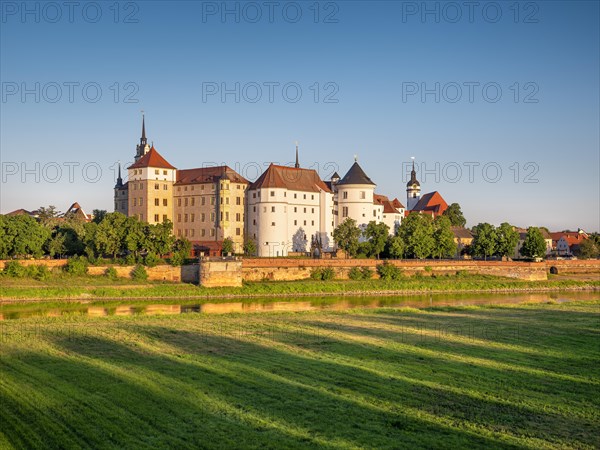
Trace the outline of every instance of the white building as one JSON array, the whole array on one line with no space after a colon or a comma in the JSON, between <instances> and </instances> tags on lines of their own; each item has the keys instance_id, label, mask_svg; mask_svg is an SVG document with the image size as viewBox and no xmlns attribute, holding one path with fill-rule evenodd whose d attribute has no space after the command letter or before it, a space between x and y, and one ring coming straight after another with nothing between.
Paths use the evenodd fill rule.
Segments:
<instances>
[{"instance_id":1,"label":"white building","mask_svg":"<svg viewBox=\"0 0 600 450\"><path fill-rule=\"evenodd\" d=\"M390 201L386 196L375 194L376 185L366 174L356 160L344 177L340 180L336 172L329 183L334 193L334 212L336 228L348 218L354 219L361 230L365 229L369 222L386 223L390 229L390 234L394 234L404 215L405 207L396 199Z\"/></svg>"},{"instance_id":2,"label":"white building","mask_svg":"<svg viewBox=\"0 0 600 450\"><path fill-rule=\"evenodd\" d=\"M297 161L295 167L289 167L272 164L247 190L246 201L247 208L246 217L247 238L255 240L257 247L257 255L263 257L287 256L289 252L309 252L314 238L319 240L322 251L332 251L334 246L332 234L335 225L333 215L333 195L330 189L320 178L315 170L301 169Z\"/></svg>"}]
</instances>

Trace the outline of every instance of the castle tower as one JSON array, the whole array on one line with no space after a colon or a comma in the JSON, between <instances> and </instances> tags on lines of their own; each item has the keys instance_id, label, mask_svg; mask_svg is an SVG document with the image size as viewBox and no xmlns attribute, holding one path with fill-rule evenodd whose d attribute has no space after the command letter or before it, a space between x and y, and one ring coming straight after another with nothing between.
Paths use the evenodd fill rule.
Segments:
<instances>
[{"instance_id":1,"label":"castle tower","mask_svg":"<svg viewBox=\"0 0 600 450\"><path fill-rule=\"evenodd\" d=\"M421 192L420 184L416 177L416 173L414 163L414 157L413 159L412 166L411 177L407 184L407 210L410 211L414 209L415 205L419 202L420 198Z\"/></svg>"},{"instance_id":2,"label":"castle tower","mask_svg":"<svg viewBox=\"0 0 600 450\"><path fill-rule=\"evenodd\" d=\"M136 162L143 156L149 152L150 148L150 147L147 142L146 134L145 129L145 117L143 113L142 132L142 134L140 139L140 143L136 147L136 151L135 160Z\"/></svg>"},{"instance_id":3,"label":"castle tower","mask_svg":"<svg viewBox=\"0 0 600 450\"><path fill-rule=\"evenodd\" d=\"M118 169L118 174L116 182L114 189L114 211L119 212L125 215L129 214L128 213L128 183L124 183L121 174L121 165L119 162Z\"/></svg>"},{"instance_id":4,"label":"castle tower","mask_svg":"<svg viewBox=\"0 0 600 450\"><path fill-rule=\"evenodd\" d=\"M153 146L149 150L128 167L128 215L137 217L141 221L152 223L161 223L166 220L173 221L173 186L176 181L176 168L166 161Z\"/></svg>"},{"instance_id":5,"label":"castle tower","mask_svg":"<svg viewBox=\"0 0 600 450\"><path fill-rule=\"evenodd\" d=\"M348 218L354 219L359 227L364 228L369 222L378 219L374 213L374 192L376 185L366 174L355 158L355 162L343 178L335 184L336 197L335 199L338 203L337 225L341 224Z\"/></svg>"}]
</instances>

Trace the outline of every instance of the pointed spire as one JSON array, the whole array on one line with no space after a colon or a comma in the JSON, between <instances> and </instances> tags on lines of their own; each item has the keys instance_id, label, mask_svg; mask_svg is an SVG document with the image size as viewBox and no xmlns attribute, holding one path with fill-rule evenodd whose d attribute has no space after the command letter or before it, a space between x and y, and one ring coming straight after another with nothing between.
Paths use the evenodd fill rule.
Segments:
<instances>
[{"instance_id":1,"label":"pointed spire","mask_svg":"<svg viewBox=\"0 0 600 450\"><path fill-rule=\"evenodd\" d=\"M143 109L142 111L142 118L143 116L142 125L142 135L140 141L140 145L142 148L143 149L147 144L146 132L145 127L145 115Z\"/></svg>"},{"instance_id":2,"label":"pointed spire","mask_svg":"<svg viewBox=\"0 0 600 450\"><path fill-rule=\"evenodd\" d=\"M298 141L296 141L296 157L295 168L300 168L299 159Z\"/></svg>"},{"instance_id":3,"label":"pointed spire","mask_svg":"<svg viewBox=\"0 0 600 450\"><path fill-rule=\"evenodd\" d=\"M116 186L114 187L119 188L123 186L123 182L121 172L121 165L119 161L118 168L118 173L116 185Z\"/></svg>"}]
</instances>

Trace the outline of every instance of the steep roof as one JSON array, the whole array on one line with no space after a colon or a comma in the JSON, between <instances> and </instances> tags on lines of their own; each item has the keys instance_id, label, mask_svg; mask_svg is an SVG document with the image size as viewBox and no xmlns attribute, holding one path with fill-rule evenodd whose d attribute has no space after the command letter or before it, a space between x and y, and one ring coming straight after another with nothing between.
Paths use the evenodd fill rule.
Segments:
<instances>
[{"instance_id":1,"label":"steep roof","mask_svg":"<svg viewBox=\"0 0 600 450\"><path fill-rule=\"evenodd\" d=\"M412 210L416 212L430 212L437 216L442 214L448 207L448 205L441 195L436 191L422 195L419 201Z\"/></svg>"},{"instance_id":2,"label":"steep roof","mask_svg":"<svg viewBox=\"0 0 600 450\"><path fill-rule=\"evenodd\" d=\"M149 167L158 168L175 169L165 158L160 155L153 145L150 150L137 161L135 163L128 167L128 169L143 168Z\"/></svg>"},{"instance_id":3,"label":"steep roof","mask_svg":"<svg viewBox=\"0 0 600 450\"><path fill-rule=\"evenodd\" d=\"M249 181L227 166L217 166L215 167L210 167L178 170L177 175L176 184L190 184L214 182L218 181L220 179L228 179L228 180L240 183L249 184Z\"/></svg>"},{"instance_id":4,"label":"steep roof","mask_svg":"<svg viewBox=\"0 0 600 450\"><path fill-rule=\"evenodd\" d=\"M20 208L22 209L18 209L5 214L7 216L27 215L32 216L32 217L37 214L37 211L30 211Z\"/></svg>"},{"instance_id":5,"label":"steep roof","mask_svg":"<svg viewBox=\"0 0 600 450\"><path fill-rule=\"evenodd\" d=\"M395 208L400 209L405 209L405 206L396 198L395 197L393 201L392 199L392 204Z\"/></svg>"},{"instance_id":6,"label":"steep roof","mask_svg":"<svg viewBox=\"0 0 600 450\"><path fill-rule=\"evenodd\" d=\"M376 194L375 193L373 197L374 199L374 204L383 206L383 213L386 214L390 213L395 214L399 214L399 212L395 206L394 208L394 206L387 196Z\"/></svg>"},{"instance_id":7,"label":"steep roof","mask_svg":"<svg viewBox=\"0 0 600 450\"><path fill-rule=\"evenodd\" d=\"M310 192L321 192L319 191L332 192L329 188L320 178L316 170L283 166L271 164L261 176L249 186L248 190L254 190L264 188L283 188L291 190Z\"/></svg>"},{"instance_id":8,"label":"steep roof","mask_svg":"<svg viewBox=\"0 0 600 450\"><path fill-rule=\"evenodd\" d=\"M67 217L69 216L74 217L78 217L82 219L87 221L91 220L92 216L85 213L85 212L81 207L78 202L74 202L68 209L63 216Z\"/></svg>"},{"instance_id":9,"label":"steep roof","mask_svg":"<svg viewBox=\"0 0 600 450\"><path fill-rule=\"evenodd\" d=\"M366 174L356 160L352 166L346 174L336 185L348 185L352 184L363 185L371 185L375 186L375 184Z\"/></svg>"},{"instance_id":10,"label":"steep roof","mask_svg":"<svg viewBox=\"0 0 600 450\"><path fill-rule=\"evenodd\" d=\"M474 236L470 230L466 228L457 226L452 226L451 229L455 237L455 238L466 239L473 239Z\"/></svg>"}]
</instances>

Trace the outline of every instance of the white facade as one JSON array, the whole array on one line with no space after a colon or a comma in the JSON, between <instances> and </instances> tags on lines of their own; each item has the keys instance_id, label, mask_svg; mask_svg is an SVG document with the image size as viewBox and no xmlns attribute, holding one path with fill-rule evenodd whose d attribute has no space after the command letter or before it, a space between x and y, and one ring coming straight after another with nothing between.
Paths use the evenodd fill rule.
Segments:
<instances>
[{"instance_id":1,"label":"white facade","mask_svg":"<svg viewBox=\"0 0 600 450\"><path fill-rule=\"evenodd\" d=\"M296 190L291 186L263 187L251 185L247 191L246 202L246 229L247 237L255 241L257 248L257 257L276 257L287 256L291 252L310 252L312 240L317 237L320 239L323 251L332 251L334 222L333 215L333 194L326 189ZM303 169L297 169L306 172L310 172Z\"/></svg>"},{"instance_id":2,"label":"white facade","mask_svg":"<svg viewBox=\"0 0 600 450\"><path fill-rule=\"evenodd\" d=\"M397 208L397 212L383 213L383 217L382 221L389 227L389 231L390 235L395 235L396 230L401 224L402 219L404 216L404 208Z\"/></svg>"},{"instance_id":3,"label":"white facade","mask_svg":"<svg viewBox=\"0 0 600 450\"><path fill-rule=\"evenodd\" d=\"M363 230L370 221L380 222L383 214L383 206L374 204L374 185L341 185L336 187L336 198L338 205L337 212L338 210L336 227L348 218L355 220L360 228Z\"/></svg>"}]
</instances>

